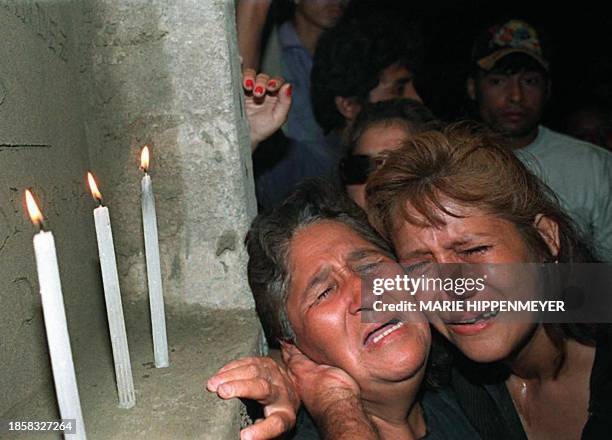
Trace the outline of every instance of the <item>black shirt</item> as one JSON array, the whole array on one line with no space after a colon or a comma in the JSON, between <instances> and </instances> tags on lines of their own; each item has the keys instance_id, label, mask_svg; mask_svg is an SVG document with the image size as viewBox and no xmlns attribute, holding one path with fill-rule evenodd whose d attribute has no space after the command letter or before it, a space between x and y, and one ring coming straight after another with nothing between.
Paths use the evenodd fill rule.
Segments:
<instances>
[{"instance_id":1,"label":"black shirt","mask_svg":"<svg viewBox=\"0 0 612 440\"><path fill-rule=\"evenodd\" d=\"M526 440L527 438L505 383L508 373L499 368L478 364L465 360L458 363L452 374L452 385L461 407L476 430L484 440ZM598 325L596 331L596 353L590 379L589 415L582 434L582 440L612 439L612 325Z\"/></svg>"}]
</instances>

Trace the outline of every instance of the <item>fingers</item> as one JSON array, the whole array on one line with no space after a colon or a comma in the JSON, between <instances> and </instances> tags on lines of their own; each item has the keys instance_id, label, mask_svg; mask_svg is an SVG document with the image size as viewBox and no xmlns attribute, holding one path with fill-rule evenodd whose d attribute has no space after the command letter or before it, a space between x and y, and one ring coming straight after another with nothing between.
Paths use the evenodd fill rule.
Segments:
<instances>
[{"instance_id":1,"label":"fingers","mask_svg":"<svg viewBox=\"0 0 612 440\"><path fill-rule=\"evenodd\" d=\"M278 92L285 83L285 80L281 77L270 77L266 84L266 89L268 93L274 94Z\"/></svg>"},{"instance_id":2,"label":"fingers","mask_svg":"<svg viewBox=\"0 0 612 440\"><path fill-rule=\"evenodd\" d=\"M277 393L273 386L267 380L260 378L253 378L253 379L229 381L222 384L217 388L217 393L219 397L223 399L240 398L245 398L255 400L264 405L267 405L276 400Z\"/></svg>"},{"instance_id":3,"label":"fingers","mask_svg":"<svg viewBox=\"0 0 612 440\"><path fill-rule=\"evenodd\" d=\"M291 108L291 84L284 84L280 89L278 95L278 104L275 108L276 116L280 119L286 120L288 115Z\"/></svg>"},{"instance_id":4,"label":"fingers","mask_svg":"<svg viewBox=\"0 0 612 440\"><path fill-rule=\"evenodd\" d=\"M267 365L268 363L273 361L267 357L255 357L246 357L235 360L223 366L217 373L217 374L225 372L230 370L248 365Z\"/></svg>"},{"instance_id":5,"label":"fingers","mask_svg":"<svg viewBox=\"0 0 612 440\"><path fill-rule=\"evenodd\" d=\"M296 345L287 343L282 341L280 342L281 348L281 352L283 360L287 366L290 363L300 359L307 359L307 357L298 349Z\"/></svg>"},{"instance_id":6,"label":"fingers","mask_svg":"<svg viewBox=\"0 0 612 440\"><path fill-rule=\"evenodd\" d=\"M223 384L232 381L257 378L258 377L269 379L270 375L268 363L275 364L270 358L251 358L238 359L230 363L221 368L217 373L208 380L207 385L207 389L212 392L218 392L218 388Z\"/></svg>"},{"instance_id":7,"label":"fingers","mask_svg":"<svg viewBox=\"0 0 612 440\"><path fill-rule=\"evenodd\" d=\"M255 86L256 71L254 69L250 68L246 68L243 72L243 86L246 91L252 92Z\"/></svg>"},{"instance_id":8,"label":"fingers","mask_svg":"<svg viewBox=\"0 0 612 440\"><path fill-rule=\"evenodd\" d=\"M265 73L257 73L253 68L246 68L243 72L243 88L257 98L263 97L266 93L274 95L282 88L286 81L281 77L272 77Z\"/></svg>"},{"instance_id":9,"label":"fingers","mask_svg":"<svg viewBox=\"0 0 612 440\"><path fill-rule=\"evenodd\" d=\"M290 430L293 426L294 422L291 421L288 414L281 412L276 412L241 431L241 440L256 440L273 439Z\"/></svg>"},{"instance_id":10,"label":"fingers","mask_svg":"<svg viewBox=\"0 0 612 440\"><path fill-rule=\"evenodd\" d=\"M270 76L264 73L260 73L256 76L255 81L255 86L253 90L253 95L257 98L264 96L266 92L267 84L270 78Z\"/></svg>"}]
</instances>

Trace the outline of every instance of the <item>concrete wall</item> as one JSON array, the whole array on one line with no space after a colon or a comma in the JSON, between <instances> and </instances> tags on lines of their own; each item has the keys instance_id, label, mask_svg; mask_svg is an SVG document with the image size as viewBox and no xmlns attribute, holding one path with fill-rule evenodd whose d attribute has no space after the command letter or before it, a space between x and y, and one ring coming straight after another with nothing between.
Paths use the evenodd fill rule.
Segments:
<instances>
[{"instance_id":1,"label":"concrete wall","mask_svg":"<svg viewBox=\"0 0 612 440\"><path fill-rule=\"evenodd\" d=\"M0 8L0 225L0 385L3 395L12 397L0 399L0 414L41 387L50 384L49 365L32 244L32 237L36 231L24 212L22 191L29 186L39 198L43 212L55 236L72 344L76 347L103 335L103 299L100 287L92 215L93 202L86 192L83 179L89 162L81 109L71 62L74 55L70 50L69 9L66 4L1 2ZM79 363L79 351L75 350L75 362Z\"/></svg>"},{"instance_id":2,"label":"concrete wall","mask_svg":"<svg viewBox=\"0 0 612 440\"><path fill-rule=\"evenodd\" d=\"M49 368L31 240L34 230L22 209L22 189L33 186L55 235L77 373L92 360L80 361L81 346L100 346L97 355L109 356L104 310L91 210L95 207L83 183L86 170L94 170L111 213L123 295L128 302L147 299L146 275L141 226L139 152L144 142L152 146L152 176L156 193L165 300L170 307L193 304L216 309L253 309L245 274L246 254L241 243L255 210L255 203L247 128L242 115L240 80L234 25L234 5L232 0L62 0L0 0L0 249L0 390L8 390L13 398L0 401L0 415L17 402L50 385Z\"/></svg>"},{"instance_id":3,"label":"concrete wall","mask_svg":"<svg viewBox=\"0 0 612 440\"><path fill-rule=\"evenodd\" d=\"M114 220L121 280L126 291L133 299L147 294L139 206L141 173L138 168L139 149L146 143L152 146L152 177L157 200L164 285L168 302L196 303L212 307L253 308L245 275L246 255L241 243L256 208L252 183L252 169L245 122L241 117L239 69L235 33L233 1L224 0L130 0L119 2L113 0L85 1L81 24L82 46L81 84L86 100L85 123L92 165L98 174Z\"/></svg>"}]
</instances>

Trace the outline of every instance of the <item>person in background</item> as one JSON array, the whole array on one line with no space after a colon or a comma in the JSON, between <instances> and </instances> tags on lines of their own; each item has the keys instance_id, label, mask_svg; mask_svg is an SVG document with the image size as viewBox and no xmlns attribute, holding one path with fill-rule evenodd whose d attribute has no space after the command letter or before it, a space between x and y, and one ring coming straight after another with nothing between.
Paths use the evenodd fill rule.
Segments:
<instances>
[{"instance_id":1,"label":"person in background","mask_svg":"<svg viewBox=\"0 0 612 440\"><path fill-rule=\"evenodd\" d=\"M420 44L409 27L386 14L361 15L343 21L334 28L325 32L320 39L314 56L311 83L311 91L315 116L325 132L325 141L313 142L301 142L277 134L255 151L254 158L256 186L258 202L264 210L276 206L302 180L309 177L329 177L337 179L339 160L343 156L342 137L343 133L366 103L401 98L420 99L414 87L414 76L420 62ZM244 87L248 91L254 83L246 84L249 79L245 77Z\"/></svg>"},{"instance_id":2,"label":"person in background","mask_svg":"<svg viewBox=\"0 0 612 440\"><path fill-rule=\"evenodd\" d=\"M553 131L541 125L546 103L551 93L550 66L546 47L536 29L524 21L511 20L490 27L477 38L472 49L472 70L467 82L467 94L476 104L480 119L492 129L504 136L507 144L529 168L553 189L561 204L578 224L580 228L601 259L612 262L612 154L596 146Z\"/></svg>"},{"instance_id":3,"label":"person in background","mask_svg":"<svg viewBox=\"0 0 612 440\"><path fill-rule=\"evenodd\" d=\"M594 103L592 104L587 103L570 112L566 119L566 124L565 131L570 135L576 138L604 148L612 152L612 112L608 106Z\"/></svg>"},{"instance_id":4,"label":"person in background","mask_svg":"<svg viewBox=\"0 0 612 440\"><path fill-rule=\"evenodd\" d=\"M315 117L325 132L341 134L344 130L357 116L365 104L394 99L408 98L422 101L415 87L415 77L422 63L422 51L421 42L416 27L386 13L380 13L364 10L358 16L346 21L322 36L315 58L312 73L312 98Z\"/></svg>"},{"instance_id":5,"label":"person in background","mask_svg":"<svg viewBox=\"0 0 612 440\"><path fill-rule=\"evenodd\" d=\"M241 62L243 69L252 69L255 71L260 71L261 46L264 29L266 23L272 0L238 0L236 6L236 20L238 47L241 58Z\"/></svg>"},{"instance_id":6,"label":"person in background","mask_svg":"<svg viewBox=\"0 0 612 440\"><path fill-rule=\"evenodd\" d=\"M311 105L310 92L310 77L315 50L318 41L324 31L333 27L344 13L349 0L295 0L287 3L291 6L290 19L273 28L263 52L261 48L262 33L272 2L268 0L240 0L237 9L237 21L239 48L243 59L243 67L264 72L269 75L283 78L293 86L293 105L289 113L287 122L283 129L287 136L301 142L316 142L324 140L323 131L314 118Z\"/></svg>"},{"instance_id":7,"label":"person in background","mask_svg":"<svg viewBox=\"0 0 612 440\"><path fill-rule=\"evenodd\" d=\"M362 209L366 209L365 188L369 175L383 164L385 153L399 148L410 136L431 130L439 129L442 125L425 105L418 101L407 99L399 99L369 104L365 106L351 126L346 136L347 150L346 156L340 162L340 177L350 198L356 202Z\"/></svg>"}]
</instances>

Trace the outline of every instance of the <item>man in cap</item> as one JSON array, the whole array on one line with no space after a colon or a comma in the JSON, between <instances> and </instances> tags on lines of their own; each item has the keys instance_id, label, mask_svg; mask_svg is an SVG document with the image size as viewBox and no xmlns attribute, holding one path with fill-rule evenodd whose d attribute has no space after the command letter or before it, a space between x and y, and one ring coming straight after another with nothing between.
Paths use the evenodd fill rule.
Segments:
<instances>
[{"instance_id":1,"label":"man in cap","mask_svg":"<svg viewBox=\"0 0 612 440\"><path fill-rule=\"evenodd\" d=\"M542 179L556 194L564 208L570 213L597 254L604 261L612 261L612 154L591 144L560 134L541 125L545 106L551 94L550 65L548 54L540 36L534 27L524 21L511 20L502 24L492 26L478 37L473 47L471 72L467 82L467 94L477 105L479 115L483 122L506 138L508 144L532 171Z\"/></svg>"}]
</instances>

